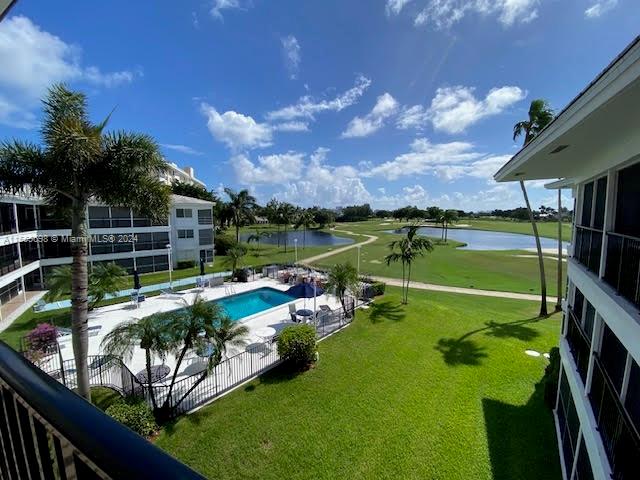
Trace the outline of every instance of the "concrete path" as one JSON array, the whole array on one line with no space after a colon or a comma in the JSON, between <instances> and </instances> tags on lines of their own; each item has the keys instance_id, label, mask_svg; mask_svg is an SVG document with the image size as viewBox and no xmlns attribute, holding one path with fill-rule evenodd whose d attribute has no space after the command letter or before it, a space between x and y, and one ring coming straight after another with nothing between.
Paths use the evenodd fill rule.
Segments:
<instances>
[{"instance_id":1,"label":"concrete path","mask_svg":"<svg viewBox=\"0 0 640 480\"><path fill-rule=\"evenodd\" d=\"M431 284L420 282L411 281L409 287L417 289L437 291L464 294L523 300L534 301L540 301L540 294L528 294L502 291L498 291L477 289ZM381 281L389 285L402 287L402 280L393 278L373 276L372 279ZM547 296L547 303L555 303L558 299L555 297Z\"/></svg>"},{"instance_id":2,"label":"concrete path","mask_svg":"<svg viewBox=\"0 0 640 480\"><path fill-rule=\"evenodd\" d=\"M371 243L378 239L378 237L371 235L356 233L350 231L342 230L331 228L331 230L337 232L346 233L350 235L367 237L367 240L357 243L350 244L344 247L342 247L317 255L303 259L299 260L297 263L304 266L308 266L312 263L325 258L338 254L351 249Z\"/></svg>"}]
</instances>

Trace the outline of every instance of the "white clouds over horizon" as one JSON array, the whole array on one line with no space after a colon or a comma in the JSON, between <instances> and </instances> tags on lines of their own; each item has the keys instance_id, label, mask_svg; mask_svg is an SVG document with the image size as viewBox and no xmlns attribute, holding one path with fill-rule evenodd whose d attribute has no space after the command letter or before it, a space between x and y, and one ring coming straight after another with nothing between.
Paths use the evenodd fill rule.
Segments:
<instances>
[{"instance_id":1,"label":"white clouds over horizon","mask_svg":"<svg viewBox=\"0 0 640 480\"><path fill-rule=\"evenodd\" d=\"M341 135L342 138L364 137L373 134L383 126L386 119L395 114L399 107L398 102L388 92L378 97L375 105L371 111L363 117L354 117L349 123L346 129Z\"/></svg>"},{"instance_id":2,"label":"white clouds over horizon","mask_svg":"<svg viewBox=\"0 0 640 480\"><path fill-rule=\"evenodd\" d=\"M466 15L472 13L486 17L495 16L504 27L510 27L517 23L527 23L537 18L540 0L430 0L421 12L415 17L414 22L416 26L429 25L438 30L446 30L463 19Z\"/></svg>"},{"instance_id":3,"label":"white clouds over horizon","mask_svg":"<svg viewBox=\"0 0 640 480\"><path fill-rule=\"evenodd\" d=\"M501 113L508 107L526 97L527 92L515 86L507 86L491 89L483 100L476 99L473 87L455 86L451 87L438 88L429 108L423 118L429 118L435 129L451 134L462 133L470 126L476 123L483 118Z\"/></svg>"},{"instance_id":4,"label":"white clouds over horizon","mask_svg":"<svg viewBox=\"0 0 640 480\"><path fill-rule=\"evenodd\" d=\"M161 147L181 153L189 155L200 156L204 153L186 145L178 144L160 144Z\"/></svg>"},{"instance_id":5,"label":"white clouds over horizon","mask_svg":"<svg viewBox=\"0 0 640 480\"><path fill-rule=\"evenodd\" d=\"M356 79L355 86L330 100L317 100L312 97L307 95L300 98L296 103L267 113L266 118L271 121L288 121L301 119L314 120L316 114L329 111L338 112L356 103L366 90L371 84L371 80L363 76L360 76Z\"/></svg>"},{"instance_id":6,"label":"white clouds over horizon","mask_svg":"<svg viewBox=\"0 0 640 480\"><path fill-rule=\"evenodd\" d=\"M276 154L259 156L255 164L244 154L232 157L231 162L235 172L238 182L244 185L271 184L276 184L299 179L302 172L304 154L292 151L282 154Z\"/></svg>"},{"instance_id":7,"label":"white clouds over horizon","mask_svg":"<svg viewBox=\"0 0 640 480\"><path fill-rule=\"evenodd\" d=\"M289 74L289 78L293 80L297 79L299 69L299 65L301 61L301 48L298 41L295 36L289 35L281 39L282 46L285 65Z\"/></svg>"},{"instance_id":8,"label":"white clouds over horizon","mask_svg":"<svg viewBox=\"0 0 640 480\"><path fill-rule=\"evenodd\" d=\"M43 30L26 17L19 15L5 19L0 25L0 108L0 123L19 128L34 128L36 117L33 110L52 83L79 81L95 86L108 88L130 83L137 77L142 76L142 70L138 68L113 72L102 72L98 66L84 66L81 61L82 51L80 47L67 43L59 37Z\"/></svg>"},{"instance_id":9,"label":"white clouds over horizon","mask_svg":"<svg viewBox=\"0 0 640 480\"><path fill-rule=\"evenodd\" d=\"M586 9L584 13L587 18L592 19L598 18L609 11L615 8L618 4L618 0L599 0L594 3L590 7Z\"/></svg>"},{"instance_id":10,"label":"white clouds over horizon","mask_svg":"<svg viewBox=\"0 0 640 480\"><path fill-rule=\"evenodd\" d=\"M233 151L265 147L272 145L272 129L268 124L256 122L252 117L244 114L233 111L227 111L221 114L212 106L206 103L202 103L200 107L201 112L207 119L207 127L212 136L217 140L223 143Z\"/></svg>"}]
</instances>

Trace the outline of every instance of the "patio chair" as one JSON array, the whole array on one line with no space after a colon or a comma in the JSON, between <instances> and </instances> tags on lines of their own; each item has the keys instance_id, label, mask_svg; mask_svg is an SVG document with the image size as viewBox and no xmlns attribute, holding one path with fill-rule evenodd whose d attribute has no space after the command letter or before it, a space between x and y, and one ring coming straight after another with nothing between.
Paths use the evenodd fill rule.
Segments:
<instances>
[{"instance_id":1,"label":"patio chair","mask_svg":"<svg viewBox=\"0 0 640 480\"><path fill-rule=\"evenodd\" d=\"M88 336L91 337L98 335L102 327L101 325L98 325L94 326L89 326L88 329Z\"/></svg>"},{"instance_id":2,"label":"patio chair","mask_svg":"<svg viewBox=\"0 0 640 480\"><path fill-rule=\"evenodd\" d=\"M165 289L161 290L161 296L164 296L170 298L181 298L184 296L184 292L177 292L171 289Z\"/></svg>"},{"instance_id":3,"label":"patio chair","mask_svg":"<svg viewBox=\"0 0 640 480\"><path fill-rule=\"evenodd\" d=\"M290 303L289 306L289 313L292 321L296 323L298 323L299 322L298 317L296 312L296 308L295 303Z\"/></svg>"}]
</instances>

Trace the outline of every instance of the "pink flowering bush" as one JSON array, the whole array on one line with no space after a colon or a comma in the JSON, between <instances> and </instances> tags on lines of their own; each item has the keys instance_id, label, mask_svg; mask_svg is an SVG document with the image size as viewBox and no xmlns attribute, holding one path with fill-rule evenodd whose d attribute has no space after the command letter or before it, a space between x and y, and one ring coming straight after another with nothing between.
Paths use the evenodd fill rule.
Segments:
<instances>
[{"instance_id":1,"label":"pink flowering bush","mask_svg":"<svg viewBox=\"0 0 640 480\"><path fill-rule=\"evenodd\" d=\"M41 323L27 334L25 339L26 343L27 352L30 358L34 361L51 352L53 346L57 345L57 329L53 325L46 323Z\"/></svg>"}]
</instances>

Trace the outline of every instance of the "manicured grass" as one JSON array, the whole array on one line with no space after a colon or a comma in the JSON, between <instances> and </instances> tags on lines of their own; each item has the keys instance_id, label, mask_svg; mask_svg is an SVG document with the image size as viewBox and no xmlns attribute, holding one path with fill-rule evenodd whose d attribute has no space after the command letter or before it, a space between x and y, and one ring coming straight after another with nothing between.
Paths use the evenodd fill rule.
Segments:
<instances>
[{"instance_id":1,"label":"manicured grass","mask_svg":"<svg viewBox=\"0 0 640 480\"><path fill-rule=\"evenodd\" d=\"M163 430L155 443L209 478L314 479L358 478L367 479L561 479L551 413L543 404L540 382L547 360L526 356L525 348L545 352L558 342L559 316L536 321L536 303L411 290L409 306L399 306L399 289L392 288L367 311L359 311L354 324L319 344L320 360L316 368L296 376L277 369Z\"/></svg>"},{"instance_id":2,"label":"manicured grass","mask_svg":"<svg viewBox=\"0 0 640 480\"><path fill-rule=\"evenodd\" d=\"M540 293L540 288L538 264L534 253L523 251L484 251L462 250L455 247L462 244L451 240L446 244L436 244L434 251L416 260L412 268L412 280L437 284L470 288L508 291L524 293ZM379 236L378 240L361 248L360 269L361 273L396 278L402 278L402 267L400 263L387 266L383 258L389 253L388 243L402 236L386 233L383 229L389 230L388 226L377 226L378 230L366 225L359 224L354 230L351 225L342 224L338 227ZM353 249L318 261L316 265L328 267L336 263L345 262L357 263L357 250ZM547 281L547 291L549 295L555 295L557 290L557 260L545 260L545 270ZM517 255L527 255L532 258L524 258ZM566 262L563 272L566 279Z\"/></svg>"}]
</instances>

